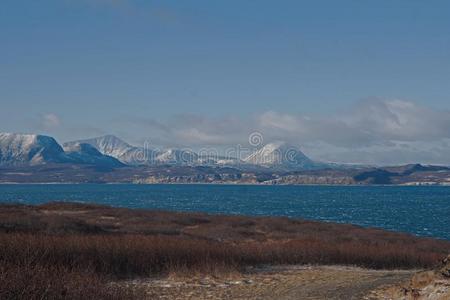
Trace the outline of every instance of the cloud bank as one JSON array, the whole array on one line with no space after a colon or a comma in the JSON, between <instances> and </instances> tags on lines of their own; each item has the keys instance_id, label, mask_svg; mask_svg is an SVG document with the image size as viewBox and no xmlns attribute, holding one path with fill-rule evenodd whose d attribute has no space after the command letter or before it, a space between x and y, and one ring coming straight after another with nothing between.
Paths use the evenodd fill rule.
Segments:
<instances>
[{"instance_id":1,"label":"cloud bank","mask_svg":"<svg viewBox=\"0 0 450 300\"><path fill-rule=\"evenodd\" d=\"M246 118L231 116L215 118L191 114L178 115L163 121L159 120L132 120L152 134L151 138L162 143L170 143L176 141L178 145L191 146L226 146L239 144L248 145L248 136L253 132L259 132L263 135L265 143L277 140L282 140L299 146L311 157L324 160L348 163L390 164L419 162L426 163L450 164L450 112L437 110L399 99L368 99L357 103L342 113L323 116L311 116L300 114L268 111Z\"/></svg>"},{"instance_id":2,"label":"cloud bank","mask_svg":"<svg viewBox=\"0 0 450 300\"><path fill-rule=\"evenodd\" d=\"M54 129L60 126L61 125L61 121L59 117L56 114L52 113L48 113L43 115L42 114L40 122L41 124L41 128L49 130Z\"/></svg>"}]
</instances>

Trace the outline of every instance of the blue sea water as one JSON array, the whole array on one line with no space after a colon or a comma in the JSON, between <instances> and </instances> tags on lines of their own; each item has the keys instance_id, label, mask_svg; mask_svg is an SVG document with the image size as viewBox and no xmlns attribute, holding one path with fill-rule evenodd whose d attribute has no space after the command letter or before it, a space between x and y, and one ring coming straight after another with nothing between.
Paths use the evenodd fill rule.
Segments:
<instances>
[{"instance_id":1,"label":"blue sea water","mask_svg":"<svg viewBox=\"0 0 450 300\"><path fill-rule=\"evenodd\" d=\"M0 202L7 203L16 202L30 204L37 204L52 201L67 201L90 202L120 207L157 209L183 211L198 211L210 213L216 213L267 216L284 216L316 220L355 224L367 227L376 227L390 230L406 232L421 236L426 236L450 240L450 187L436 186L407 187L393 186L265 186L243 185L87 185L0 185Z\"/></svg>"}]
</instances>

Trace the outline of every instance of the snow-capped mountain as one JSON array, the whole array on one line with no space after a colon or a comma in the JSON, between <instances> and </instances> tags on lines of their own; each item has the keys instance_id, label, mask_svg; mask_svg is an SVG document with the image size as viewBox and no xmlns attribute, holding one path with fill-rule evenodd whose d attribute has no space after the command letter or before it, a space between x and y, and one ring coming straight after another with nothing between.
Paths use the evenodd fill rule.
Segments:
<instances>
[{"instance_id":1,"label":"snow-capped mountain","mask_svg":"<svg viewBox=\"0 0 450 300\"><path fill-rule=\"evenodd\" d=\"M312 161L297 148L283 142L276 142L265 145L243 160L200 155L190 150L171 148L159 150L133 146L112 135L65 143L63 148L50 136L0 133L0 165L5 166L34 165L50 163L61 163L86 164L111 167L113 168L125 165L135 166L144 165L150 166L165 165L188 166L215 166L220 167L229 166L242 169L249 168L272 168L276 170L296 170L317 168L319 164Z\"/></svg>"},{"instance_id":2,"label":"snow-capped mountain","mask_svg":"<svg viewBox=\"0 0 450 300\"><path fill-rule=\"evenodd\" d=\"M188 165L198 164L198 155L190 150L186 150L170 148L159 151L155 157L155 163L160 164L167 164Z\"/></svg>"},{"instance_id":3,"label":"snow-capped mountain","mask_svg":"<svg viewBox=\"0 0 450 300\"><path fill-rule=\"evenodd\" d=\"M265 167L277 168L296 169L307 169L315 167L315 163L300 151L297 147L293 146L281 141L276 142L267 144L250 155L244 159L245 164L255 165Z\"/></svg>"},{"instance_id":4,"label":"snow-capped mountain","mask_svg":"<svg viewBox=\"0 0 450 300\"><path fill-rule=\"evenodd\" d=\"M67 156L71 158L74 162L86 164L90 164L99 166L110 167L119 167L125 165L115 158L101 153L94 147L92 145L83 143L74 143L65 146L64 150Z\"/></svg>"},{"instance_id":5,"label":"snow-capped mountain","mask_svg":"<svg viewBox=\"0 0 450 300\"><path fill-rule=\"evenodd\" d=\"M0 133L0 165L5 166L35 165L53 162L54 163L61 163L70 162L71 159L65 154L63 148L51 137L41 135L29 134Z\"/></svg>"},{"instance_id":6,"label":"snow-capped mountain","mask_svg":"<svg viewBox=\"0 0 450 300\"><path fill-rule=\"evenodd\" d=\"M156 155L152 149L147 149L142 147L136 147L129 144L117 137L113 135L106 135L100 137L89 139L70 142L64 144L64 147L69 147L75 144L88 144L92 146L100 152L101 154L110 156L115 158L121 162L128 165L148 165L153 160Z\"/></svg>"},{"instance_id":7,"label":"snow-capped mountain","mask_svg":"<svg viewBox=\"0 0 450 300\"><path fill-rule=\"evenodd\" d=\"M242 161L238 159L217 157L201 155L189 150L173 148L161 149L150 149L146 147L135 147L112 135L107 135L101 137L78 141L66 143L65 147L75 144L90 144L102 154L111 156L128 165L161 165L200 166L204 165L213 166L230 166L243 168L254 167L279 168L293 170L314 168L316 164L303 154L299 149L284 142L276 142L268 144L258 150Z\"/></svg>"},{"instance_id":8,"label":"snow-capped mountain","mask_svg":"<svg viewBox=\"0 0 450 300\"><path fill-rule=\"evenodd\" d=\"M100 153L114 157L118 158L124 155L128 152L136 148L130 145L117 137L113 135L106 135L100 137L82 140L64 143L64 147L69 147L75 144L89 144L96 148Z\"/></svg>"},{"instance_id":9,"label":"snow-capped mountain","mask_svg":"<svg viewBox=\"0 0 450 300\"><path fill-rule=\"evenodd\" d=\"M0 166L12 167L17 166L33 166L54 163L85 164L113 168L123 166L118 160L112 157L104 155L99 152L93 147L87 144L72 144L64 148L53 138L48 136L31 134L0 133Z\"/></svg>"},{"instance_id":10,"label":"snow-capped mountain","mask_svg":"<svg viewBox=\"0 0 450 300\"><path fill-rule=\"evenodd\" d=\"M215 155L204 155L200 154L197 161L197 164L204 165L228 166L237 166L241 164L243 162L236 158L231 157L227 157Z\"/></svg>"},{"instance_id":11,"label":"snow-capped mountain","mask_svg":"<svg viewBox=\"0 0 450 300\"><path fill-rule=\"evenodd\" d=\"M90 139L89 139L65 143L64 147L82 143L91 145L98 150L102 154L111 156L128 165L159 165L163 164L184 165L192 165L198 163L198 155L192 151L174 148L170 148L159 150L146 147L136 147L129 144L114 135L108 135Z\"/></svg>"}]
</instances>

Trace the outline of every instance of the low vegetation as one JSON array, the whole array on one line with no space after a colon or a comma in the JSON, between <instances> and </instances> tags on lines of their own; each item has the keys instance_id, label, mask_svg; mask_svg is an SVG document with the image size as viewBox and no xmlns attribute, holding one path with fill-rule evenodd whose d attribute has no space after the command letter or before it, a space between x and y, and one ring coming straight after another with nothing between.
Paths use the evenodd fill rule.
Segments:
<instances>
[{"instance_id":1,"label":"low vegetation","mask_svg":"<svg viewBox=\"0 0 450 300\"><path fill-rule=\"evenodd\" d=\"M0 299L56 299L61 298L82 299L126 299L141 298L145 296L141 291L110 283L119 279L177 273L210 273L239 272L250 266L270 264L338 264L380 269L399 269L432 267L450 252L450 242L415 237L410 235L341 224L323 223L283 218L256 218L237 216L216 216L193 213L176 213L112 208L92 205L54 203L40 206L0 205L0 292Z\"/></svg>"}]
</instances>

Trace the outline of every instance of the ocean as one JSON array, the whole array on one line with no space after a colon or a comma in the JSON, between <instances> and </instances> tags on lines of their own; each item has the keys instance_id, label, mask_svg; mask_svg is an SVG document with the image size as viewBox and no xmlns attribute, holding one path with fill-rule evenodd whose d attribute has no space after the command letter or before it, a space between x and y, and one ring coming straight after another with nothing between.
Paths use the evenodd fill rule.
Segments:
<instances>
[{"instance_id":1,"label":"ocean","mask_svg":"<svg viewBox=\"0 0 450 300\"><path fill-rule=\"evenodd\" d=\"M51 201L71 201L103 204L118 207L154 209L177 211L196 211L217 214L235 214L257 216L280 216L341 223L349 223L366 227L374 227L410 233L417 235L450 240L450 187L438 186L271 186L245 185L98 185L94 184L60 185L45 184L47 185L0 185L0 202L7 203L39 204Z\"/></svg>"}]
</instances>

